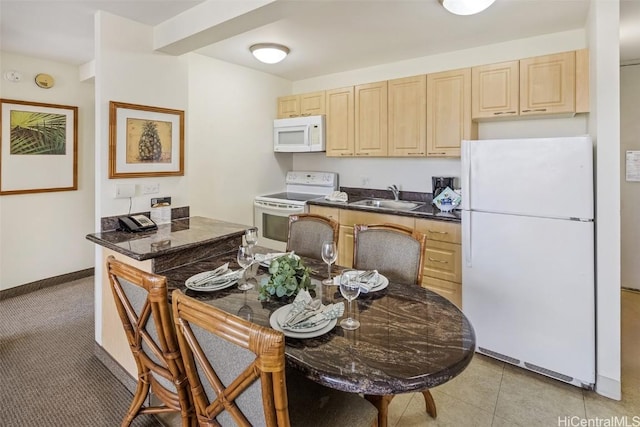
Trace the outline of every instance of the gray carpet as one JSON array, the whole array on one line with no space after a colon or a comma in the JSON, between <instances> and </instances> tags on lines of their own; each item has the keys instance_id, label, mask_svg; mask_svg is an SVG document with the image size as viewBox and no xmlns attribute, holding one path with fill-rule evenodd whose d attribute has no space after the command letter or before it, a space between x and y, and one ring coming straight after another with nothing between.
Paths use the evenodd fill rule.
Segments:
<instances>
[{"instance_id":1,"label":"gray carpet","mask_svg":"<svg viewBox=\"0 0 640 427\"><path fill-rule=\"evenodd\" d=\"M94 340L93 276L39 290L0 301L0 426L6 427L13 426L119 426L126 412L133 395L111 374L93 354ZM162 426L154 417L146 415L137 417L132 425L139 427Z\"/></svg>"}]
</instances>

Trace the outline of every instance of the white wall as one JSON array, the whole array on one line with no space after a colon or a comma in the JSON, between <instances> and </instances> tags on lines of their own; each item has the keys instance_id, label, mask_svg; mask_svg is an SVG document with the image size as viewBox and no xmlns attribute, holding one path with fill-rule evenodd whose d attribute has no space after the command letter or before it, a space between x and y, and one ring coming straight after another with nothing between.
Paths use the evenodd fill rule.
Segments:
<instances>
[{"instance_id":1,"label":"white wall","mask_svg":"<svg viewBox=\"0 0 640 427\"><path fill-rule=\"evenodd\" d=\"M596 315L597 356L596 363L597 369L596 392L615 399L621 399L620 334L620 246L621 241L620 218L620 94L619 45L619 1L592 1L589 12L588 31L590 54L590 97L591 113L589 119L589 131L596 145L596 297L597 311Z\"/></svg>"},{"instance_id":2,"label":"white wall","mask_svg":"<svg viewBox=\"0 0 640 427\"><path fill-rule=\"evenodd\" d=\"M101 217L126 214L129 209L129 199L114 199L116 184L131 183L138 187L136 196L132 198L131 212L146 211L150 210L150 198L158 196L171 196L173 206L188 206L188 186L189 168L188 157L190 140L189 129L185 130L185 175L180 177L108 179L109 149L109 101L114 101L181 110L187 110L188 104L187 66L184 58L153 52L153 28L104 12L98 12L95 17L95 139L96 149L95 164L96 190L95 205L95 229L99 230ZM95 340L102 345L102 338L102 292L103 264L101 247L95 245ZM141 195L139 186L148 183L159 183L160 193L151 195ZM185 114L185 122L188 121L188 110Z\"/></svg>"},{"instance_id":3,"label":"white wall","mask_svg":"<svg viewBox=\"0 0 640 427\"><path fill-rule=\"evenodd\" d=\"M620 130L621 134L621 178L620 182L621 202L621 227L622 231L621 258L621 283L623 287L640 289L640 182L626 181L625 176L625 151L630 150L640 150L640 64L635 65L623 66L620 69L620 102L621 108L620 112L621 118Z\"/></svg>"},{"instance_id":4,"label":"white wall","mask_svg":"<svg viewBox=\"0 0 640 427\"><path fill-rule=\"evenodd\" d=\"M8 70L18 70L24 78L18 83L12 83L5 80L0 81L0 98L78 106L78 191L70 191L0 196L0 291L32 282L93 267L92 245L84 236L93 231L94 215L94 180L93 176L94 158L94 121L93 84L79 82L77 67L60 63L0 51L1 74ZM41 89L33 82L37 73L47 73L55 78L55 86L49 89Z\"/></svg>"},{"instance_id":5,"label":"white wall","mask_svg":"<svg viewBox=\"0 0 640 427\"><path fill-rule=\"evenodd\" d=\"M353 85L486 64L584 48L586 44L585 30L575 30L502 43L397 62L294 82L293 93L299 93L336 88ZM397 184L401 190L410 191L431 192L431 176L460 176L460 159L348 158L327 158L323 153L293 154L295 170L325 170L339 173L340 186L384 189L391 184ZM561 118L488 122L479 123L479 139L583 135L587 133L587 115L581 114L571 118Z\"/></svg>"},{"instance_id":6,"label":"white wall","mask_svg":"<svg viewBox=\"0 0 640 427\"><path fill-rule=\"evenodd\" d=\"M274 155L272 141L273 120L276 108L275 100L278 95L291 90L291 82L271 75L196 54L188 54L189 74L189 164L191 179L189 189L189 197L192 215L200 215L248 225L253 225L253 200L255 196L283 189L285 172L292 169L292 155L287 153Z\"/></svg>"}]
</instances>

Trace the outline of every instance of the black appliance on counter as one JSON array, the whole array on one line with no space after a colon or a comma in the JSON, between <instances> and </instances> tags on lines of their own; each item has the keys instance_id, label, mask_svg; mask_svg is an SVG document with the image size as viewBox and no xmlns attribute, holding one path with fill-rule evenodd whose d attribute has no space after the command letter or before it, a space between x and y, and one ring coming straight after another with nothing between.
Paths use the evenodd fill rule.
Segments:
<instances>
[{"instance_id":1,"label":"black appliance on counter","mask_svg":"<svg viewBox=\"0 0 640 427\"><path fill-rule=\"evenodd\" d=\"M454 190L454 181L455 177L432 177L432 193L434 198L438 196L442 191L448 187Z\"/></svg>"}]
</instances>

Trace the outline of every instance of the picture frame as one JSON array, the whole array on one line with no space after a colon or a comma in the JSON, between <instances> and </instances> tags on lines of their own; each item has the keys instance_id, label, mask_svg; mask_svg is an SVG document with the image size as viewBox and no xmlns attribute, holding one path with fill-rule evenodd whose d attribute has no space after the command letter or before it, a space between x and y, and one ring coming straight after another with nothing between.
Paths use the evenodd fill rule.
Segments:
<instances>
[{"instance_id":1,"label":"picture frame","mask_svg":"<svg viewBox=\"0 0 640 427\"><path fill-rule=\"evenodd\" d=\"M73 106L8 99L0 99L0 196L7 195L78 190L78 106Z\"/></svg>"},{"instance_id":2,"label":"picture frame","mask_svg":"<svg viewBox=\"0 0 640 427\"><path fill-rule=\"evenodd\" d=\"M126 178L184 176L184 111L173 109L110 101L109 116L109 179Z\"/></svg>"}]
</instances>

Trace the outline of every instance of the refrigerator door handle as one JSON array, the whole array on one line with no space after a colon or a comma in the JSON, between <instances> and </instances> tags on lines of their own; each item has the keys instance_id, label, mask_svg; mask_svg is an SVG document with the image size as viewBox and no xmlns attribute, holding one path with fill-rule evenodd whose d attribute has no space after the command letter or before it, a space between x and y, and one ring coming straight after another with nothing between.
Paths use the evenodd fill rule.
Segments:
<instances>
[{"instance_id":1,"label":"refrigerator door handle","mask_svg":"<svg viewBox=\"0 0 640 427\"><path fill-rule=\"evenodd\" d=\"M462 204L461 209L466 210L470 209L470 199L471 193L470 189L471 177L471 159L470 154L471 148L471 143L468 141L463 141L462 150L462 181L461 186L462 190Z\"/></svg>"},{"instance_id":2,"label":"refrigerator door handle","mask_svg":"<svg viewBox=\"0 0 640 427\"><path fill-rule=\"evenodd\" d=\"M471 212L463 209L462 214L462 224L463 234L462 247L464 254L464 259L466 267L472 267L471 241Z\"/></svg>"}]
</instances>

